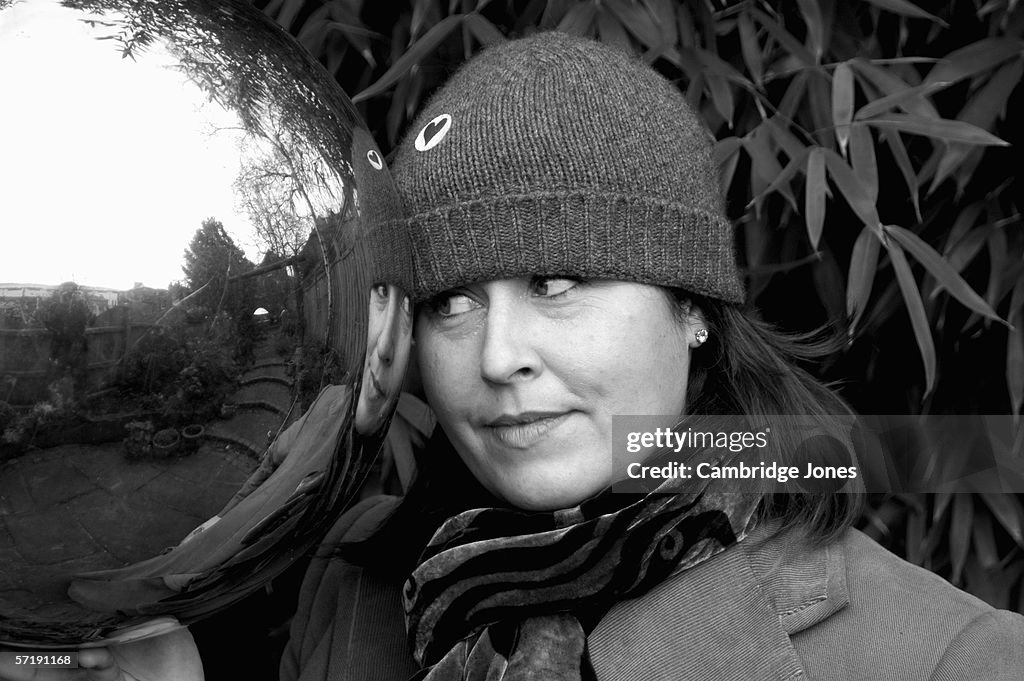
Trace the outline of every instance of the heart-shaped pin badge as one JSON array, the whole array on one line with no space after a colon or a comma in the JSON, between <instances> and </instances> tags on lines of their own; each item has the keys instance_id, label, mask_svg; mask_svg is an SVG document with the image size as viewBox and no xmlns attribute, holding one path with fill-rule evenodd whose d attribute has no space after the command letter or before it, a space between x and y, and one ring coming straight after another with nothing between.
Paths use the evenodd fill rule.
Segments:
<instances>
[{"instance_id":1,"label":"heart-shaped pin badge","mask_svg":"<svg viewBox=\"0 0 1024 681\"><path fill-rule=\"evenodd\" d=\"M367 158L370 164L374 169L379 170L383 169L384 164L382 159L379 153L375 150L370 149L367 153Z\"/></svg>"},{"instance_id":2,"label":"heart-shaped pin badge","mask_svg":"<svg viewBox=\"0 0 1024 681\"><path fill-rule=\"evenodd\" d=\"M448 114L441 114L430 121L421 129L415 140L414 145L417 150L422 152L430 150L444 139L452 125L452 117Z\"/></svg>"}]
</instances>

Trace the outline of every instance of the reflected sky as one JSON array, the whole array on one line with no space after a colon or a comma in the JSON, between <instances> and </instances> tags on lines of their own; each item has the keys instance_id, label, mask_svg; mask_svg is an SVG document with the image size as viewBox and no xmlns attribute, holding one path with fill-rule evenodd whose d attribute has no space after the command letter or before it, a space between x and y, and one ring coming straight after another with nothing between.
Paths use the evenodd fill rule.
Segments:
<instances>
[{"instance_id":1,"label":"reflected sky","mask_svg":"<svg viewBox=\"0 0 1024 681\"><path fill-rule=\"evenodd\" d=\"M319 121L339 112L317 96L315 80L296 79L278 45L248 40L240 31L227 44L218 37L234 20L230 13L211 13L197 20L185 0L153 4L145 1L21 0L0 15L0 97L19 106L0 108L0 131L5 143L0 163L0 221L5 245L0 251L0 282L55 284L70 280L88 286L128 289L137 283L160 289L182 278L182 254L204 219L216 218L252 262L259 263L268 249L283 257L296 253L317 224L340 214L358 198L343 180L353 172L342 152L352 141L343 134L325 133Z\"/></svg>"},{"instance_id":2,"label":"reflected sky","mask_svg":"<svg viewBox=\"0 0 1024 681\"><path fill-rule=\"evenodd\" d=\"M236 200L233 185L239 173L239 145L244 135L237 116L211 101L187 76L174 68L176 61L160 41L126 60L114 40L97 40L96 35L111 35L111 27L80 22L81 13L44 0L10 6L0 22L0 97L21 105L0 107L0 130L5 142L0 167L0 223L5 247L0 250L0 281L49 284L70 280L86 285L125 289L137 282L160 288L181 278L182 253L204 218L217 216L251 259L260 257L248 217ZM127 256L130 252L145 250L145 258Z\"/></svg>"}]
</instances>

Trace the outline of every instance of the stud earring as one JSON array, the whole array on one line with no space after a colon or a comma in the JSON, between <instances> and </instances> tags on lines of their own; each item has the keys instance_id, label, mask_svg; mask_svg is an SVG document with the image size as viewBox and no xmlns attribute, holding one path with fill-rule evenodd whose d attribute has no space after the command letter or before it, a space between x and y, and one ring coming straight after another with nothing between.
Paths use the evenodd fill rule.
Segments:
<instances>
[{"instance_id":1,"label":"stud earring","mask_svg":"<svg viewBox=\"0 0 1024 681\"><path fill-rule=\"evenodd\" d=\"M695 338L698 344L698 345L702 345L708 340L709 334L708 330L704 328L699 328L695 333Z\"/></svg>"}]
</instances>

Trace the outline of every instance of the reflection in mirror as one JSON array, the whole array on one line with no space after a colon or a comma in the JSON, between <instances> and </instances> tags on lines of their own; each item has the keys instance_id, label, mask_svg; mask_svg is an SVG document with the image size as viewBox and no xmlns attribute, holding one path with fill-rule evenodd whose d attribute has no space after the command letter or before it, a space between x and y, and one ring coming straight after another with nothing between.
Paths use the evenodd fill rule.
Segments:
<instances>
[{"instance_id":1,"label":"reflection in mirror","mask_svg":"<svg viewBox=\"0 0 1024 681\"><path fill-rule=\"evenodd\" d=\"M411 305L409 297L397 286L379 282L371 288L369 306L366 357L356 409L354 426L357 432L368 435L380 430L392 412L400 394L410 354L412 323Z\"/></svg>"},{"instance_id":2,"label":"reflection in mirror","mask_svg":"<svg viewBox=\"0 0 1024 681\"><path fill-rule=\"evenodd\" d=\"M0 643L37 647L91 644L186 623L231 604L284 568L350 502L369 470L400 388L409 353L408 260L393 184L376 147L348 99L288 36L245 3L190 0L0 0L0 93L20 106L0 106L0 220L4 240L0 258Z\"/></svg>"}]
</instances>

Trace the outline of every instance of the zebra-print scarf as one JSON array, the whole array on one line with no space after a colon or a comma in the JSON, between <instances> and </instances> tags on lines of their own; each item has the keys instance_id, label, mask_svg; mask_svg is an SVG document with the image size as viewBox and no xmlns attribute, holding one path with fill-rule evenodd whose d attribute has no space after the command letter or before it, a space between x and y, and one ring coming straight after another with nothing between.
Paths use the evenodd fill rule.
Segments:
<instances>
[{"instance_id":1,"label":"zebra-print scarf","mask_svg":"<svg viewBox=\"0 0 1024 681\"><path fill-rule=\"evenodd\" d=\"M643 496L607 493L570 509L547 513L532 513L507 509L477 509L464 512L447 520L432 538L403 590L410 646L417 663L428 666L415 678L433 681L451 679L516 681L522 678L541 678L561 681L578 680L589 665L584 653L586 634L616 602L641 595L676 572L690 568L743 539L749 530L759 496L732 492L716 480L668 480L652 493Z\"/></svg>"}]
</instances>

